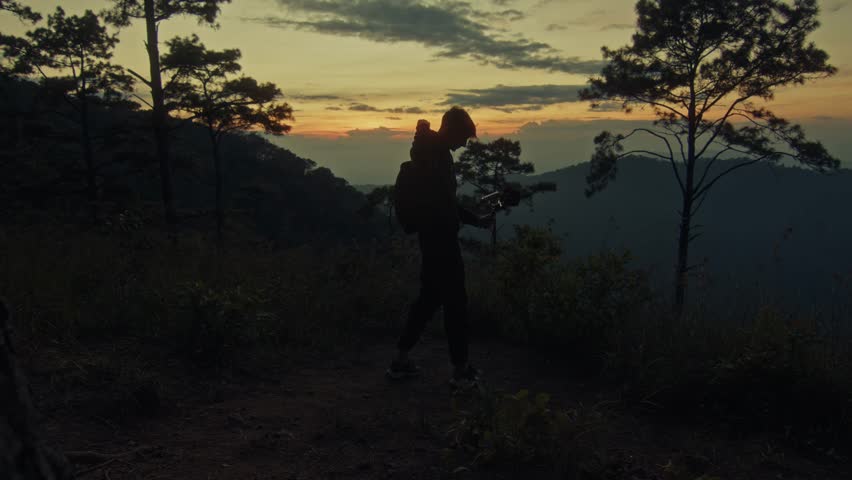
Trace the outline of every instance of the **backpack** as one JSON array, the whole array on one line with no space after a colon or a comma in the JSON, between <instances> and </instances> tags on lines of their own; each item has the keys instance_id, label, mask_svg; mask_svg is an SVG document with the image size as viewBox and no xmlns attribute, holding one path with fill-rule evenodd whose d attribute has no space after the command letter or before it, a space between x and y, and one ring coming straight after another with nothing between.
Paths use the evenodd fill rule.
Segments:
<instances>
[{"instance_id":1,"label":"backpack","mask_svg":"<svg viewBox=\"0 0 852 480\"><path fill-rule=\"evenodd\" d=\"M419 229L427 207L427 195L424 188L427 184L426 175L422 165L409 160L402 163L395 182L393 199L396 217L406 234L416 233Z\"/></svg>"}]
</instances>

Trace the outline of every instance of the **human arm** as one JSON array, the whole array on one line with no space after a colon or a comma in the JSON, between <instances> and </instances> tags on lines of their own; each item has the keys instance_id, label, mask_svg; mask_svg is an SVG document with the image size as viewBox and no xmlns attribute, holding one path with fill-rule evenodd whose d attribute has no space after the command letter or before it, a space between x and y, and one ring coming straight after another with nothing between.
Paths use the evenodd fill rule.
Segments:
<instances>
[{"instance_id":1,"label":"human arm","mask_svg":"<svg viewBox=\"0 0 852 480\"><path fill-rule=\"evenodd\" d=\"M461 223L476 226L480 219L479 216L475 214L469 210L460 205L457 206L459 219Z\"/></svg>"},{"instance_id":2,"label":"human arm","mask_svg":"<svg viewBox=\"0 0 852 480\"><path fill-rule=\"evenodd\" d=\"M480 228L490 228L494 220L493 214L482 216L477 215L469 210L458 204L458 215L461 223L471 225Z\"/></svg>"}]
</instances>

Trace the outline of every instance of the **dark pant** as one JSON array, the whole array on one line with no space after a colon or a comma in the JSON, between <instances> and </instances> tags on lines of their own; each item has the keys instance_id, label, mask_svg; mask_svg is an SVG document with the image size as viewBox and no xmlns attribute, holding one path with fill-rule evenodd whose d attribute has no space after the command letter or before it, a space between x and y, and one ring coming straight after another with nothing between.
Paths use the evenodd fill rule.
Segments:
<instances>
[{"instance_id":1,"label":"dark pant","mask_svg":"<svg viewBox=\"0 0 852 480\"><path fill-rule=\"evenodd\" d=\"M407 352L416 344L427 324L439 307L443 305L445 333L448 339L451 360L454 365L461 366L467 363L468 357L469 328L467 320L467 297L465 289L465 277L463 261L456 231L451 230L440 232L420 232L419 241L422 259L421 270L421 285L419 295L410 307L406 325L398 344L399 349Z\"/></svg>"}]
</instances>

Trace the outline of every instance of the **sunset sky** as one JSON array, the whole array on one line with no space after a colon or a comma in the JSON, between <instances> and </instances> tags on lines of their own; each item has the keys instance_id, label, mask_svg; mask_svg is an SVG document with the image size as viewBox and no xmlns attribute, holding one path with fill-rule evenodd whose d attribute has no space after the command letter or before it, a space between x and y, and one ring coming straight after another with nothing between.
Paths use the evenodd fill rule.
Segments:
<instances>
[{"instance_id":1,"label":"sunset sky","mask_svg":"<svg viewBox=\"0 0 852 480\"><path fill-rule=\"evenodd\" d=\"M600 66L600 46L618 47L628 43L635 26L634 0L478 0L466 1L366 0L236 0L223 7L219 29L203 28L187 17L162 23L160 41L196 32L210 49L240 48L244 72L260 80L277 82L296 111L292 133L276 142L329 168L353 183L388 183L405 156L416 119L427 118L437 127L442 112L455 103L469 109L483 138L505 135L521 140L525 159L535 162L540 172L587 160L593 135L603 128L624 128L644 118L641 111L628 116L619 112L591 111L588 104L576 100L576 92ZM830 54L830 62L840 70L835 77L780 92L771 107L778 113L805 124L807 134L824 141L835 155L846 161L852 151L849 132L852 125L852 58L851 43L852 6L848 0L821 1L821 27L811 39ZM138 23L122 31L114 61L140 72L146 71L143 27ZM43 15L52 12L59 3L69 13L82 13L83 9L101 10L110 4L106 0L24 0ZM0 31L21 34L28 28L5 14L0 15Z\"/></svg>"}]
</instances>

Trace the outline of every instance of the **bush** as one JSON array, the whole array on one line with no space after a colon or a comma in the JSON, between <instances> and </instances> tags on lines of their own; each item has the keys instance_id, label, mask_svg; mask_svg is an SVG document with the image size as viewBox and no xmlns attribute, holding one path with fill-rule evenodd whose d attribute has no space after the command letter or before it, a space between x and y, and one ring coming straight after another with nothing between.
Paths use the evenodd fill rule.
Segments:
<instances>
[{"instance_id":1,"label":"bush","mask_svg":"<svg viewBox=\"0 0 852 480\"><path fill-rule=\"evenodd\" d=\"M202 280L179 285L177 292L179 307L185 313L179 317L185 321L179 333L185 351L194 357L221 366L233 355L236 348L253 344L270 335L268 318L261 314L261 306L266 303L261 293L238 286L216 289L208 285Z\"/></svg>"},{"instance_id":2,"label":"bush","mask_svg":"<svg viewBox=\"0 0 852 480\"><path fill-rule=\"evenodd\" d=\"M562 472L599 469L594 436L589 434L601 426L606 419L598 411L586 409L558 410L550 409L550 396L545 393L532 394L525 389L513 394L498 394L481 389L468 398L457 394L454 398L454 408L457 418L448 432L455 447L471 458L470 464L474 467L503 467L510 466L515 469L534 465L541 466L554 472Z\"/></svg>"},{"instance_id":3,"label":"bush","mask_svg":"<svg viewBox=\"0 0 852 480\"><path fill-rule=\"evenodd\" d=\"M636 317L650 304L652 297L645 272L628 267L632 260L628 252L618 253L605 251L581 260L566 262L561 259L560 241L549 230L525 226L517 226L515 239L502 243L491 264L477 264L472 285L472 295L477 305L488 305L487 319L475 319L481 323L492 322L501 336L529 343L577 350L581 356L604 351L625 328L630 320ZM481 318L484 312L473 310Z\"/></svg>"}]
</instances>

